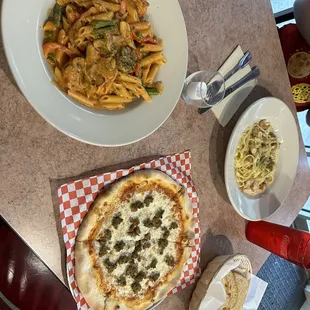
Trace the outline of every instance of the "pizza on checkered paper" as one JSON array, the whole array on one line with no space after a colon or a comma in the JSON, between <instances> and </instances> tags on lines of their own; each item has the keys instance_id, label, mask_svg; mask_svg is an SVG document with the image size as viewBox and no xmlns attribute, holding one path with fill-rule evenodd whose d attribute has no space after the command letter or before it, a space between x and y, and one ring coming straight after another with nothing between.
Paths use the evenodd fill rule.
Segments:
<instances>
[{"instance_id":1,"label":"pizza on checkered paper","mask_svg":"<svg viewBox=\"0 0 310 310\"><path fill-rule=\"evenodd\" d=\"M135 173L114 183L106 190L98 196L85 217L78 232L75 249L75 276L79 287L87 302L94 309L145 309L166 296L176 285L181 276L184 265L191 253L191 247L194 242L194 222L191 204L184 187L162 172L155 170L145 170Z\"/></svg>"}]
</instances>

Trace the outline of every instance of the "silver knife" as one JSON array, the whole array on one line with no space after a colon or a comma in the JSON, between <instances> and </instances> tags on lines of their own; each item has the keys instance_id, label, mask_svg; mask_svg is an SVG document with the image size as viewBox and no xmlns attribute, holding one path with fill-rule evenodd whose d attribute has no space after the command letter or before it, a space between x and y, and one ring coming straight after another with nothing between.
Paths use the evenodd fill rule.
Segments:
<instances>
[{"instance_id":1,"label":"silver knife","mask_svg":"<svg viewBox=\"0 0 310 310\"><path fill-rule=\"evenodd\" d=\"M225 94L224 98L225 98L238 89L250 81L255 79L259 77L260 73L260 71L258 67L254 66L251 71L238 81L234 84L229 87L225 90Z\"/></svg>"}]
</instances>

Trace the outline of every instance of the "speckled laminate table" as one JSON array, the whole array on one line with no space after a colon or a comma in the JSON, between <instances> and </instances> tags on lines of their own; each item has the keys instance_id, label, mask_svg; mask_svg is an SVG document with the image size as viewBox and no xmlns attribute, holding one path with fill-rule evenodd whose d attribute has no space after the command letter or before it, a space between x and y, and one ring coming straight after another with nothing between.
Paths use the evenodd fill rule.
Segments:
<instances>
[{"instance_id":1,"label":"speckled laminate table","mask_svg":"<svg viewBox=\"0 0 310 310\"><path fill-rule=\"evenodd\" d=\"M187 150L191 151L193 159L193 178L200 197L200 220L202 231L202 269L214 257L221 254L236 253L244 253L251 259L254 271L258 270L268 256L267 252L247 242L244 235L245 221L234 211L229 202L223 181L223 169L225 152L231 130L242 111L254 101L267 95L272 95L281 99L295 112L284 61L269 0L237 0L233 1L217 0L180 0L187 26L189 42L189 72L207 68L217 68L239 43L244 50L251 50L254 55L254 64L259 65L261 72L261 77L257 86L225 129L220 126L210 111L202 116L198 115L196 110L189 107L181 100L165 124L151 136L141 142L128 146L116 148L106 148L87 145L71 139L58 131L44 121L34 110L17 88L6 62L2 46L0 50L0 168L1 177L0 198L0 212L3 216L60 279L64 281L64 246L60 232L56 193L57 179L78 175L91 170L106 171L113 168L128 166L131 162L142 157L155 158L160 155ZM300 155L296 179L289 195L282 206L270 219L275 222L290 225L304 204L309 194L309 171L302 142L300 138ZM166 299L158 309L187 309L194 285Z\"/></svg>"}]
</instances>

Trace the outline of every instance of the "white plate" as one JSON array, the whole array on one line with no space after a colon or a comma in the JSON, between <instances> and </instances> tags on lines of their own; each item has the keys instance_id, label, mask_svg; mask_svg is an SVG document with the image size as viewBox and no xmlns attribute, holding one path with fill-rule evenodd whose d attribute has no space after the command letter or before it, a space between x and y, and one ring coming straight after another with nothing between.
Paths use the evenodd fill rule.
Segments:
<instances>
[{"instance_id":1,"label":"white plate","mask_svg":"<svg viewBox=\"0 0 310 310\"><path fill-rule=\"evenodd\" d=\"M164 81L165 89L163 95L153 97L153 103L131 104L132 108L121 111L101 111L97 112L81 105L63 94L51 83L52 76L46 62L42 56L42 26L46 18L48 9L54 5L55 0L4 0L2 8L2 26L4 46L10 67L21 90L37 112L51 124L64 133L78 140L95 145L112 146L126 145L140 140L148 136L161 126L170 115L179 99L182 89L187 69L188 53L187 33L183 16L178 0L149 0L150 6L148 12L148 17L157 36L164 40L164 54L167 59L168 64L160 69L158 80Z\"/></svg>"},{"instance_id":2,"label":"white plate","mask_svg":"<svg viewBox=\"0 0 310 310\"><path fill-rule=\"evenodd\" d=\"M281 205L287 196L292 186L296 173L299 154L299 141L297 128L295 120L287 105L280 100L272 97L268 97L257 101L248 108L243 114L233 130L227 149L225 163L225 182L228 195L233 206L238 213L247 220L256 221L266 218L275 212ZM262 194L251 198L240 191L237 185L234 172L234 157L239 140L245 130L260 119L267 119L273 127L277 136L281 143L274 183Z\"/></svg>"}]
</instances>

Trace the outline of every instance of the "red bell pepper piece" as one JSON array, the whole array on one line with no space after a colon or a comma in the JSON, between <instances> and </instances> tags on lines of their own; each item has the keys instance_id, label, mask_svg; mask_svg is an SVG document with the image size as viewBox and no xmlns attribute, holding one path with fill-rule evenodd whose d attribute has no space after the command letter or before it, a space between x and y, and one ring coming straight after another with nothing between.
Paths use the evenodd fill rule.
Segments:
<instances>
[{"instance_id":1,"label":"red bell pepper piece","mask_svg":"<svg viewBox=\"0 0 310 310\"><path fill-rule=\"evenodd\" d=\"M138 77L140 73L140 66L138 62L137 62L135 66L135 76L137 76Z\"/></svg>"},{"instance_id":2,"label":"red bell pepper piece","mask_svg":"<svg viewBox=\"0 0 310 310\"><path fill-rule=\"evenodd\" d=\"M144 43L154 44L154 45L158 44L158 41L155 39L149 36L141 38L139 38L135 32L132 32L132 36L134 40L138 42L143 44Z\"/></svg>"}]
</instances>

